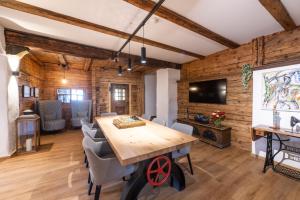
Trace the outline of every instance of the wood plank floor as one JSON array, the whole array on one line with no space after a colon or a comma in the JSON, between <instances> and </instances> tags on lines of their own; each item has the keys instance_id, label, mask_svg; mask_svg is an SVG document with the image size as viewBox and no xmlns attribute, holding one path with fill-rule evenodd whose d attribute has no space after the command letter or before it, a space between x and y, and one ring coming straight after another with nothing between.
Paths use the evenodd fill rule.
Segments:
<instances>
[{"instance_id":1,"label":"wood plank floor","mask_svg":"<svg viewBox=\"0 0 300 200\"><path fill-rule=\"evenodd\" d=\"M182 200L205 199L243 200L254 199L273 200L288 199L292 200L300 199L300 183L290 179L281 175L273 173L270 169L265 175L261 172L263 164L262 160L252 157L249 152L232 147L221 150L202 143L193 146L191 155L194 168L195 175L191 176L188 172L187 163L186 159L180 160L181 165L185 170L187 182L187 187L184 191L180 192L166 186L154 189L148 187L143 191L140 199ZM35 154L17 156L12 158L0 160L0 200L7 200L84 200L93 199L93 195L88 197L87 192L87 170L83 164L83 151L81 145L82 136L79 130L72 130L61 134L42 136L42 150ZM119 199L122 188L123 182L119 182L106 185L101 193L101 199L106 200L110 200Z\"/></svg>"}]
</instances>

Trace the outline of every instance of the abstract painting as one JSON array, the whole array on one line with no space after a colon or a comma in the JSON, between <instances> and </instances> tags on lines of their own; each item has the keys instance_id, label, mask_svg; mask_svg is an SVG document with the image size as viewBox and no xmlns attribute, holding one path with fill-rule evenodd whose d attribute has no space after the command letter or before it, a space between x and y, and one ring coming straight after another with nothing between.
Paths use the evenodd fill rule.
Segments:
<instances>
[{"instance_id":1,"label":"abstract painting","mask_svg":"<svg viewBox=\"0 0 300 200\"><path fill-rule=\"evenodd\" d=\"M284 70L280 71L268 72L263 74L263 98L262 105L263 109L271 109L276 108L276 110L287 111L300 111L300 69L295 69L291 70Z\"/></svg>"}]
</instances>

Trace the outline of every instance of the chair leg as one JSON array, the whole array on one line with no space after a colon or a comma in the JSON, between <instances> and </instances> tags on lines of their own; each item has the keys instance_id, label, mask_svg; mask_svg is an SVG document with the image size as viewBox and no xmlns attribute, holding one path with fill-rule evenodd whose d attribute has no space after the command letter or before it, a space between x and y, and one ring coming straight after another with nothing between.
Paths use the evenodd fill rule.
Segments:
<instances>
[{"instance_id":1,"label":"chair leg","mask_svg":"<svg viewBox=\"0 0 300 200\"><path fill-rule=\"evenodd\" d=\"M101 186L97 185L96 187L95 196L94 200L99 200L100 198Z\"/></svg>"},{"instance_id":2,"label":"chair leg","mask_svg":"<svg viewBox=\"0 0 300 200\"><path fill-rule=\"evenodd\" d=\"M193 174L193 170L191 161L190 156L190 154L187 154L187 157L190 169L192 176Z\"/></svg>"},{"instance_id":3,"label":"chair leg","mask_svg":"<svg viewBox=\"0 0 300 200\"><path fill-rule=\"evenodd\" d=\"M85 154L84 163L87 163L87 156Z\"/></svg>"},{"instance_id":4,"label":"chair leg","mask_svg":"<svg viewBox=\"0 0 300 200\"><path fill-rule=\"evenodd\" d=\"M88 178L88 184L91 183L91 178L90 173L89 171Z\"/></svg>"},{"instance_id":5,"label":"chair leg","mask_svg":"<svg viewBox=\"0 0 300 200\"><path fill-rule=\"evenodd\" d=\"M90 182L89 184L88 195L91 195L91 193L93 186L93 182Z\"/></svg>"}]
</instances>

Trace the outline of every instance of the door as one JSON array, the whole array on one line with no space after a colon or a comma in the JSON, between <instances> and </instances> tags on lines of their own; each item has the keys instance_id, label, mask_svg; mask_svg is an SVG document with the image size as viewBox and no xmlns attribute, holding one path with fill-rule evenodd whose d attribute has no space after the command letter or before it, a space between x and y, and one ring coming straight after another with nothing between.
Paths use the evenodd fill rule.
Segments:
<instances>
[{"instance_id":1,"label":"door","mask_svg":"<svg viewBox=\"0 0 300 200\"><path fill-rule=\"evenodd\" d=\"M119 115L125 114L129 114L129 85L127 84L111 84L111 112L115 112Z\"/></svg>"}]
</instances>

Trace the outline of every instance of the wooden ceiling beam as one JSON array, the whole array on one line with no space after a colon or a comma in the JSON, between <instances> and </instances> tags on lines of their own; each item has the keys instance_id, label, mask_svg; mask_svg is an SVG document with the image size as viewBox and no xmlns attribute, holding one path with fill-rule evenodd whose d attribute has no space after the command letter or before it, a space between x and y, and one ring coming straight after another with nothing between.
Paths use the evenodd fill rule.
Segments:
<instances>
[{"instance_id":1,"label":"wooden ceiling beam","mask_svg":"<svg viewBox=\"0 0 300 200\"><path fill-rule=\"evenodd\" d=\"M240 45L216 33L202 26L183 16L165 7L161 6L154 14L158 16L174 23L178 25L196 33L210 39L227 47L232 48L236 48L240 46ZM155 2L150 0L123 0L139 8L144 10L149 11L152 9L155 4Z\"/></svg>"},{"instance_id":2,"label":"wooden ceiling beam","mask_svg":"<svg viewBox=\"0 0 300 200\"><path fill-rule=\"evenodd\" d=\"M51 38L13 30L5 29L5 40L7 45L15 45L38 49L46 51L55 53L71 55L79 57L90 58L104 60L111 59L114 52L110 50L89 46L75 43ZM147 63L145 66L161 68L171 68L180 69L181 65L180 64L149 58L147 58ZM131 55L132 60L135 65L140 64L140 56ZM122 60L127 60L129 55L125 53L121 53L119 57Z\"/></svg>"},{"instance_id":3,"label":"wooden ceiling beam","mask_svg":"<svg viewBox=\"0 0 300 200\"><path fill-rule=\"evenodd\" d=\"M12 9L31 14L57 21L69 24L83 28L106 34L125 39L129 38L130 34L117 30L97 24L96 24L76 18L48 10L28 4L16 1L8 0L0 0L0 6L6 7ZM175 47L165 44L148 39L144 38L138 36L134 36L132 39L133 41L141 43L144 41L145 44L174 52L183 54L197 58L203 59L205 56L195 53L191 52Z\"/></svg>"},{"instance_id":4,"label":"wooden ceiling beam","mask_svg":"<svg viewBox=\"0 0 300 200\"><path fill-rule=\"evenodd\" d=\"M84 66L84 71L89 71L92 65L93 61L94 60L90 58L86 58L86 60Z\"/></svg>"},{"instance_id":5,"label":"wooden ceiling beam","mask_svg":"<svg viewBox=\"0 0 300 200\"><path fill-rule=\"evenodd\" d=\"M297 27L295 23L291 17L281 1L282 0L259 0L260 2L266 9L276 20L286 31L294 30Z\"/></svg>"}]
</instances>

